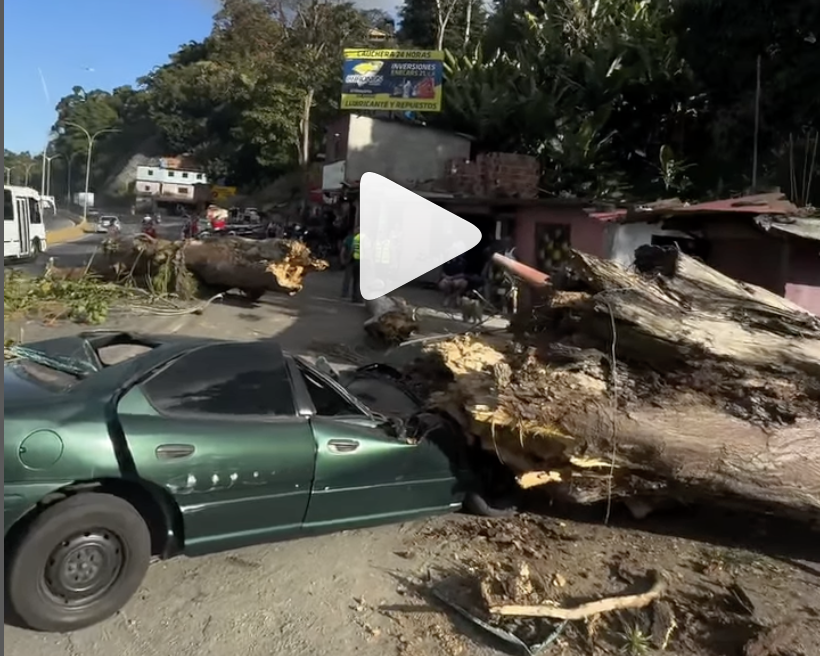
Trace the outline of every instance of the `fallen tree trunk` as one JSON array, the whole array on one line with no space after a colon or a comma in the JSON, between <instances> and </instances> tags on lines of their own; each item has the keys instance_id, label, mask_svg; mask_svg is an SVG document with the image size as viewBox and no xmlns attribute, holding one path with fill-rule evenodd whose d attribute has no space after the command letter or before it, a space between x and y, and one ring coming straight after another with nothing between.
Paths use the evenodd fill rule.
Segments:
<instances>
[{"instance_id":1,"label":"fallen tree trunk","mask_svg":"<svg viewBox=\"0 0 820 656\"><path fill-rule=\"evenodd\" d=\"M458 417L467 429L523 476L526 486L542 484L557 494L579 502L648 496L669 496L686 500L709 498L780 512L815 521L820 520L820 320L772 293L733 280L676 251L649 247L638 252L636 273L587 255L574 253L571 278L575 291L552 290L540 308L518 325L521 331L515 344L496 338L463 338L429 345L427 349L445 364L455 380L447 389L434 395L431 401Z\"/></svg>"},{"instance_id":2,"label":"fallen tree trunk","mask_svg":"<svg viewBox=\"0 0 820 656\"><path fill-rule=\"evenodd\" d=\"M107 241L104 255L96 257L91 264L91 270L106 278L130 278L166 293L171 292L188 298L198 293L201 286L214 293L237 289L256 301L267 291L294 294L302 289L305 277L309 272L327 269L327 262L314 258L302 242L275 239L254 240L237 237L222 237L200 240L170 241L139 235L133 238Z\"/></svg>"},{"instance_id":3,"label":"fallen tree trunk","mask_svg":"<svg viewBox=\"0 0 820 656\"><path fill-rule=\"evenodd\" d=\"M384 296L373 300L365 301L365 307L370 316L364 325L366 333L381 343L387 345L397 345L407 340L419 327L414 311L403 299L389 296Z\"/></svg>"}]
</instances>

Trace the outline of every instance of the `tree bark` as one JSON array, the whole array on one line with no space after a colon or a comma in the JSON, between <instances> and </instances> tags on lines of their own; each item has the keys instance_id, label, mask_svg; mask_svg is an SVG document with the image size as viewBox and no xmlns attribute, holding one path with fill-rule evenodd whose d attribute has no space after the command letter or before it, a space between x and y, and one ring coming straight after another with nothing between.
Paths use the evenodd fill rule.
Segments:
<instances>
[{"instance_id":1,"label":"tree bark","mask_svg":"<svg viewBox=\"0 0 820 656\"><path fill-rule=\"evenodd\" d=\"M433 402L457 416L469 432L525 478L527 486L542 484L554 493L581 502L648 496L720 500L820 521L820 319L766 290L737 282L678 252L650 247L637 252L637 272L576 252L563 290L553 288L530 315L518 319L516 344L500 338L460 338L427 347L449 369L454 381L445 392L434 395Z\"/></svg>"}]
</instances>

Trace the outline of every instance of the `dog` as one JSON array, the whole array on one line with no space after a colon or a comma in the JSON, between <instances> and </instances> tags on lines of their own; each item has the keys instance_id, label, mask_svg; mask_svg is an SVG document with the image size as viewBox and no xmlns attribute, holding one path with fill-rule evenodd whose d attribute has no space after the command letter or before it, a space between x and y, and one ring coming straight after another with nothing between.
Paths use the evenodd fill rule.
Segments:
<instances>
[{"instance_id":1,"label":"dog","mask_svg":"<svg viewBox=\"0 0 820 656\"><path fill-rule=\"evenodd\" d=\"M484 309L483 302L478 299L471 298L467 296L462 296L459 303L462 319L466 323L479 324L483 322L484 318Z\"/></svg>"},{"instance_id":2,"label":"dog","mask_svg":"<svg viewBox=\"0 0 820 656\"><path fill-rule=\"evenodd\" d=\"M468 282L465 278L458 276L453 277L444 277L439 283L439 290L443 293L444 297L443 305L446 307L458 308L460 298L468 288Z\"/></svg>"}]
</instances>

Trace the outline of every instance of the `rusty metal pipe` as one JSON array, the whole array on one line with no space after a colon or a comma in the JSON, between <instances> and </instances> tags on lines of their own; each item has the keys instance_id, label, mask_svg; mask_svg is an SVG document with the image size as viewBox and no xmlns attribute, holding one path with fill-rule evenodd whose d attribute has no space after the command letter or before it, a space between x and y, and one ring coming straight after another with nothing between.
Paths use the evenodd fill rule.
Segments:
<instances>
[{"instance_id":1,"label":"rusty metal pipe","mask_svg":"<svg viewBox=\"0 0 820 656\"><path fill-rule=\"evenodd\" d=\"M542 288L549 285L550 276L544 272L497 253L492 255L492 262L505 270L512 275L518 278L528 285L535 288Z\"/></svg>"}]
</instances>

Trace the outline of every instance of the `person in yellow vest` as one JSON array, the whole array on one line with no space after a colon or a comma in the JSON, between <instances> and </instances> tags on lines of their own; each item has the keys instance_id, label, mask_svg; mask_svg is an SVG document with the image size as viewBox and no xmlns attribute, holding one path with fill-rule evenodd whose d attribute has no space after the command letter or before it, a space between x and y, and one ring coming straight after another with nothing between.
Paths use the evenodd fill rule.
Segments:
<instances>
[{"instance_id":1,"label":"person in yellow vest","mask_svg":"<svg viewBox=\"0 0 820 656\"><path fill-rule=\"evenodd\" d=\"M360 285L361 287L361 235L357 226L352 242L351 267L351 280L352 284L351 299L354 303L362 301Z\"/></svg>"}]
</instances>

